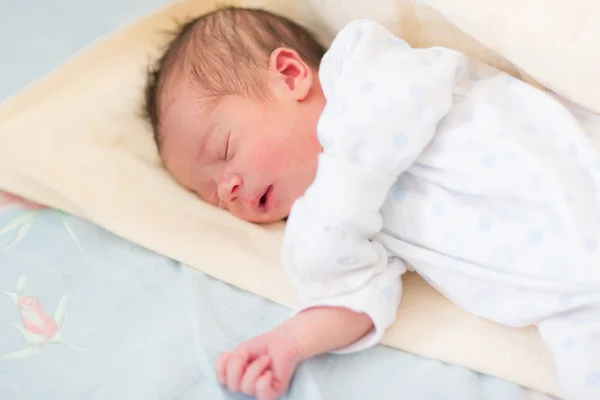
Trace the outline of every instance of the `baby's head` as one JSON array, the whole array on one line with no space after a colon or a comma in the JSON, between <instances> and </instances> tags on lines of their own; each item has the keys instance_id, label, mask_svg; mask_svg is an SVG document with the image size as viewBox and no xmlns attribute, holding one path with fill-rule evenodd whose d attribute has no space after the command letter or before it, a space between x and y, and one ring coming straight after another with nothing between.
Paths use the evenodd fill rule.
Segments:
<instances>
[{"instance_id":1,"label":"baby's head","mask_svg":"<svg viewBox=\"0 0 600 400\"><path fill-rule=\"evenodd\" d=\"M146 111L153 128L156 141L165 166L179 183L198 194L202 199L229 210L240 218L255 222L270 222L286 217L294 200L301 196L314 179L320 147L316 134L316 124L326 102L318 80L318 68L325 49L307 30L282 17L260 10L224 8L190 21L181 28L154 70L150 72L146 92Z\"/></svg>"}]
</instances>

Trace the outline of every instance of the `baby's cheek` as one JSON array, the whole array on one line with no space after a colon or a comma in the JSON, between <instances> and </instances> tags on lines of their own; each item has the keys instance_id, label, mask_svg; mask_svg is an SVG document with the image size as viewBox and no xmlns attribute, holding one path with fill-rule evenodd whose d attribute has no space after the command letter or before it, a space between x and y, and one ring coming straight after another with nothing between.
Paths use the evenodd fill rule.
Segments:
<instances>
[{"instance_id":1,"label":"baby's cheek","mask_svg":"<svg viewBox=\"0 0 600 400\"><path fill-rule=\"evenodd\" d=\"M320 151L320 147L315 137L312 141L305 137L289 137L273 141L260 141L251 153L251 159L250 164L255 168L257 172L272 174L283 174L292 169L303 169L306 162L316 163L317 155Z\"/></svg>"},{"instance_id":2,"label":"baby's cheek","mask_svg":"<svg viewBox=\"0 0 600 400\"><path fill-rule=\"evenodd\" d=\"M268 171L278 170L282 168L285 168L289 165L294 163L295 157L295 151L291 145L284 145L278 146L272 143L267 143L261 147L261 150L256 152L256 156L255 165L261 169L261 170Z\"/></svg>"}]
</instances>

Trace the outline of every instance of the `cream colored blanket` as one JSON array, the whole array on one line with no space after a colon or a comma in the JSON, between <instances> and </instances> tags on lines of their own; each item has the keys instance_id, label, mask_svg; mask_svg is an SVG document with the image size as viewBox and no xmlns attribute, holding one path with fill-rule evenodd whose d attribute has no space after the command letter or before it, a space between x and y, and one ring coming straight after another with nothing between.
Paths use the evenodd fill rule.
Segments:
<instances>
[{"instance_id":1,"label":"cream colored blanket","mask_svg":"<svg viewBox=\"0 0 600 400\"><path fill-rule=\"evenodd\" d=\"M172 26L174 17L187 17L206 11L214 5L212 1L189 0L175 5L120 31L71 60L0 107L0 188L86 218L125 238L198 269L212 276L292 308L295 302L295 292L282 273L279 250L283 225L261 227L242 222L221 211L204 204L174 183L161 167L148 127L138 116L146 65L159 51L158 45L164 42L163 29ZM600 87L598 53L589 53L584 39L592 35L591 21L600 16L597 6L590 1L555 2L556 13L531 0L503 0L499 23L479 1L429 0L460 26L500 52L549 87L592 109L600 110L600 96L588 89ZM450 303L414 274L405 279L405 295L397 320L384 339L384 344L428 357L461 365L551 394L559 395L549 354L542 344L535 329L509 329L470 316ZM414 45L442 44L464 50L520 77L519 69L446 22L437 11L415 6L407 0L376 0L368 2L357 0L270 1L269 8L290 15L316 29L324 40L331 39L330 33L355 17L373 17L405 37ZM533 33L529 23L541 15L557 21L569 39L546 45L548 38L557 38L554 27L539 25ZM496 30L509 13L515 16L510 31ZM263 5L264 1L246 0L245 5ZM567 44L570 60L562 60Z\"/></svg>"}]
</instances>

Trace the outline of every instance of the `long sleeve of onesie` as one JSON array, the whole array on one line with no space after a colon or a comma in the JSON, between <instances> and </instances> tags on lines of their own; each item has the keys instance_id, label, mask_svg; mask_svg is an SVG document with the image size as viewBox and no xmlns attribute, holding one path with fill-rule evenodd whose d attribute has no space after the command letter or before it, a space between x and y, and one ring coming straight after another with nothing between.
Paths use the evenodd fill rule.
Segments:
<instances>
[{"instance_id":1,"label":"long sleeve of onesie","mask_svg":"<svg viewBox=\"0 0 600 400\"><path fill-rule=\"evenodd\" d=\"M463 65L462 56L457 52L441 49L413 49L378 24L364 19L350 23L339 33L322 61L319 76L327 102L316 130L324 151L319 156L316 178L305 194L294 203L289 217L283 244L283 262L289 277L300 293L298 311L318 306L336 306L367 314L373 319L374 329L366 336L341 352L357 351L375 345L394 321L401 296L400 275L406 270L403 262L388 257L386 249L373 237L384 228L380 210L398 176L412 164L432 139L437 125L451 107L455 77Z\"/></svg>"}]
</instances>

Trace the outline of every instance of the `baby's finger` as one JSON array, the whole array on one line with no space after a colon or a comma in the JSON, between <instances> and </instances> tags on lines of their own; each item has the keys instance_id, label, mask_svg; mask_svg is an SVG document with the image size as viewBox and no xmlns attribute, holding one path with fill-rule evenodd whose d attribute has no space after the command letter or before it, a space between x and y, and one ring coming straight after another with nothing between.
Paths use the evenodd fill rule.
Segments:
<instances>
[{"instance_id":1,"label":"baby's finger","mask_svg":"<svg viewBox=\"0 0 600 400\"><path fill-rule=\"evenodd\" d=\"M235 352L231 355L227 364L226 378L227 382L227 386L230 391L234 392L238 392L240 389L240 385L241 379L246 369L248 363L249 355L248 351L241 351L239 352Z\"/></svg>"},{"instance_id":2,"label":"baby's finger","mask_svg":"<svg viewBox=\"0 0 600 400\"><path fill-rule=\"evenodd\" d=\"M243 376L241 384L241 391L245 394L252 397L255 393L255 389L257 380L265 371L269 366L271 361L268 356L262 355L249 365L246 370Z\"/></svg>"},{"instance_id":3,"label":"baby's finger","mask_svg":"<svg viewBox=\"0 0 600 400\"><path fill-rule=\"evenodd\" d=\"M224 353L218 358L215 364L216 376L218 381L220 385L225 385L226 381L226 371L227 363L229 359L231 354L227 352Z\"/></svg>"},{"instance_id":4,"label":"baby's finger","mask_svg":"<svg viewBox=\"0 0 600 400\"><path fill-rule=\"evenodd\" d=\"M278 393L276 393L272 386L273 378L273 374L271 371L267 371L266 373L261 376L258 380L256 384L256 396L257 400L276 400Z\"/></svg>"}]
</instances>

